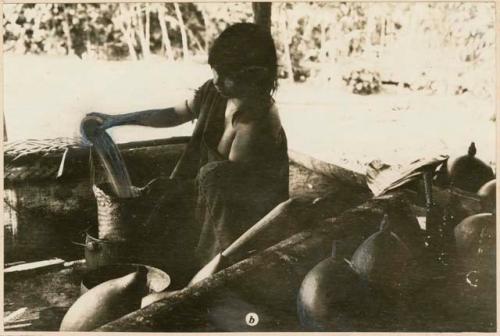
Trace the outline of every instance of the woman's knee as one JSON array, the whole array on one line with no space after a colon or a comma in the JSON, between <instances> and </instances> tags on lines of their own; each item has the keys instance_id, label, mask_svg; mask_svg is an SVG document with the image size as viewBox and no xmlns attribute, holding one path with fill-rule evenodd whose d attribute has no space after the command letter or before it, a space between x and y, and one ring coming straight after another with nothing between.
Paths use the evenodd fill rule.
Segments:
<instances>
[{"instance_id":1,"label":"woman's knee","mask_svg":"<svg viewBox=\"0 0 500 336\"><path fill-rule=\"evenodd\" d=\"M201 184L207 183L220 182L226 179L231 175L232 167L232 163L228 161L217 161L208 163L201 167L198 175L198 179Z\"/></svg>"}]
</instances>

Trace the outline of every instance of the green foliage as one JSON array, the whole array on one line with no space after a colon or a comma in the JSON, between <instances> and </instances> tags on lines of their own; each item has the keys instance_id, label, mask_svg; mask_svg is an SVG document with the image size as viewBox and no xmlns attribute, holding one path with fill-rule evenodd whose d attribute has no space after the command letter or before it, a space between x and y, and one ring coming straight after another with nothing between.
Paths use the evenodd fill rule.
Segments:
<instances>
[{"instance_id":1,"label":"green foliage","mask_svg":"<svg viewBox=\"0 0 500 336\"><path fill-rule=\"evenodd\" d=\"M340 82L354 71L379 72L382 80L402 83L415 90L441 91L456 94L471 92L484 96L492 96L494 85L494 5L490 3L465 3L461 2L441 3L295 2L293 3L273 3L272 26L280 61L280 76L298 81L321 80ZM4 51L24 54L72 54L82 57L117 60L146 58L153 53L173 59L188 57L205 57L211 41L230 23L253 20L252 5L246 2L228 3L178 3L136 4L101 3L59 4L4 4Z\"/></svg>"}]
</instances>

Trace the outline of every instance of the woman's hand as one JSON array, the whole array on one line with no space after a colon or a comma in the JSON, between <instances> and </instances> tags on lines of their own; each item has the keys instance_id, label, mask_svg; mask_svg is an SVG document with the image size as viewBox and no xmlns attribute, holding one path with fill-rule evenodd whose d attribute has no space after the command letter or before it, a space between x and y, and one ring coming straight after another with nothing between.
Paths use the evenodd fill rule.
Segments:
<instances>
[{"instance_id":1,"label":"woman's hand","mask_svg":"<svg viewBox=\"0 0 500 336\"><path fill-rule=\"evenodd\" d=\"M107 129L118 125L118 121L116 117L112 115L96 112L91 112L93 113L89 113L85 116L96 118L99 123L100 128L105 129Z\"/></svg>"}]
</instances>

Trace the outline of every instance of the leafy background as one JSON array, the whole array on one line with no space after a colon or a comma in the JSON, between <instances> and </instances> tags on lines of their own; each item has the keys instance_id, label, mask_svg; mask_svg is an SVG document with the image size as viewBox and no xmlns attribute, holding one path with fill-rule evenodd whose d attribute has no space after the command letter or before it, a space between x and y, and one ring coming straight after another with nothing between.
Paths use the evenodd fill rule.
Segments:
<instances>
[{"instance_id":1,"label":"leafy background","mask_svg":"<svg viewBox=\"0 0 500 336\"><path fill-rule=\"evenodd\" d=\"M494 3L411 3L299 2L273 4L272 30L279 52L282 78L303 82L313 80L345 85L356 93L368 94L379 91L381 82L401 85L410 89L457 94L468 92L481 96L492 96L494 84L491 74L494 69ZM204 59L211 41L231 22L253 21L251 3L223 3L77 4L20 4L4 6L4 52L22 54L76 55L81 58L112 60L138 60L157 55L173 60L190 58Z\"/></svg>"}]
</instances>

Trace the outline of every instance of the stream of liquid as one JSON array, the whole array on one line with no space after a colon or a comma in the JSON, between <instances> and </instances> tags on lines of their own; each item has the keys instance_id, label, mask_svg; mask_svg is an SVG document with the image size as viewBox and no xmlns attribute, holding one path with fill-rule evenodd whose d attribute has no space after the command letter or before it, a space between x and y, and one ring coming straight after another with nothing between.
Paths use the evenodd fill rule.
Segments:
<instances>
[{"instance_id":1,"label":"stream of liquid","mask_svg":"<svg viewBox=\"0 0 500 336\"><path fill-rule=\"evenodd\" d=\"M110 184L115 195L120 198L130 198L136 196L132 184L127 168L118 147L110 136L105 130L100 128L91 118L85 118L82 122L82 134L88 141L92 143L93 148L98 155L105 169L106 178Z\"/></svg>"}]
</instances>

